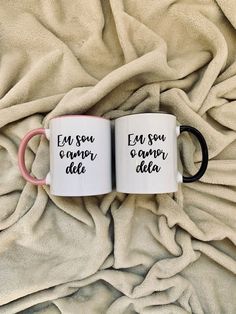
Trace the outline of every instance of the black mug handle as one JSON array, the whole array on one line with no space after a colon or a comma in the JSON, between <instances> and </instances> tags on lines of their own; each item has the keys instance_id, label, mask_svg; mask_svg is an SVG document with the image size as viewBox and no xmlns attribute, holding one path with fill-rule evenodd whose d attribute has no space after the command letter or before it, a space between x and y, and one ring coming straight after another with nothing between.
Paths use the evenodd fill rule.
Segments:
<instances>
[{"instance_id":1,"label":"black mug handle","mask_svg":"<svg viewBox=\"0 0 236 314\"><path fill-rule=\"evenodd\" d=\"M190 183L200 179L204 174L207 168L208 164L208 150L206 142L202 134L195 128L191 126L185 125L181 125L180 128L180 133L184 132L185 131L192 133L198 140L200 144L202 153L202 162L200 168L196 174L192 176L188 177L183 176L183 183Z\"/></svg>"}]
</instances>

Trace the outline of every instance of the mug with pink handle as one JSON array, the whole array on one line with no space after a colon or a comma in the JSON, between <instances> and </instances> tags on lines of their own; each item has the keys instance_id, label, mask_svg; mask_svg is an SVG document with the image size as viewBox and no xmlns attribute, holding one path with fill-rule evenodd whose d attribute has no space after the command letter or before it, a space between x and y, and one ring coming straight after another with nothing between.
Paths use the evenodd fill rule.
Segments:
<instances>
[{"instance_id":1,"label":"mug with pink handle","mask_svg":"<svg viewBox=\"0 0 236 314\"><path fill-rule=\"evenodd\" d=\"M66 116L61 116L51 119L49 125L49 129L39 128L28 132L21 141L18 153L18 160L21 173L26 180L36 185L50 185L50 190L51 194L61 196L77 196L96 195L108 193L112 190L111 169L111 125L108 119L93 116L81 115L71 115ZM36 135L44 135L49 140L50 160L50 171L44 179L38 179L32 176L25 167L25 151L29 140Z\"/></svg>"}]
</instances>

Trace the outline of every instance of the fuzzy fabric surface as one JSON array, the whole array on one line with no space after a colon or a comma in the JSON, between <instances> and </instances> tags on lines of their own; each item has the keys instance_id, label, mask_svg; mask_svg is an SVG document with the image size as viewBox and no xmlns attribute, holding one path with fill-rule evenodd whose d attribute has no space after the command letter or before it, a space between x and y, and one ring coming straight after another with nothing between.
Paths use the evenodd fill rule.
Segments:
<instances>
[{"instance_id":1,"label":"fuzzy fabric surface","mask_svg":"<svg viewBox=\"0 0 236 314\"><path fill-rule=\"evenodd\" d=\"M15 0L0 0L0 247L0 313L79 314L132 314L136 313L149 314L185 313L236 314L236 119L236 2L232 0L109 0ZM176 194L137 195L117 193L115 189L107 195L88 197L58 197L51 195L48 186L36 187L22 179L17 162L17 153L20 141L29 130L47 126L52 117L69 114L86 114L106 117L114 122L115 118L132 113L154 112L164 110L175 115L179 124L188 124L200 130L206 139L209 149L209 164L206 172L199 182L180 185ZM49 168L48 143L44 137L36 137L30 142L26 152L27 168L38 178L44 177ZM201 150L195 139L188 134L182 134L178 141L182 168L186 175L193 175L201 164Z\"/></svg>"}]
</instances>

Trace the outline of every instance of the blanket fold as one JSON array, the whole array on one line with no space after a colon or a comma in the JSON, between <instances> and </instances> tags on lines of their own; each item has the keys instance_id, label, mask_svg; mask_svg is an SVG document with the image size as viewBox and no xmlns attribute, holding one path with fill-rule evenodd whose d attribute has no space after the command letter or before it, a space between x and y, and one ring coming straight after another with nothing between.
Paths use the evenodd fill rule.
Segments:
<instances>
[{"instance_id":1,"label":"blanket fold","mask_svg":"<svg viewBox=\"0 0 236 314\"><path fill-rule=\"evenodd\" d=\"M0 235L0 313L51 313L128 314L181 313L236 314L235 290L236 286L236 54L236 1L210 0L137 0L38 1L34 0L8 1L0 0ZM36 187L24 181L20 174L17 163L17 153L20 141L27 131L40 127L48 127L49 120L57 115L86 114L102 116L112 120L131 113L154 112L164 110L176 115L178 123L190 125L200 130L206 139L209 149L209 165L206 173L199 182L179 185L178 192L171 194L149 195L126 195L115 191L103 196L63 198L51 195L48 186ZM35 177L44 177L49 169L48 143L45 138L36 137L28 144L26 164ZM194 174L201 164L201 150L195 139L187 133L179 137L180 166L186 175Z\"/></svg>"}]
</instances>

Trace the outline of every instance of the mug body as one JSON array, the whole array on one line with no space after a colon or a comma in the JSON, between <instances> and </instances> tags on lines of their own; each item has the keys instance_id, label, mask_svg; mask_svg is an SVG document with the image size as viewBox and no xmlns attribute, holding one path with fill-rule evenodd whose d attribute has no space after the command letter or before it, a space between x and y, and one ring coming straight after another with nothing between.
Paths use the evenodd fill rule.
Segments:
<instances>
[{"instance_id":1,"label":"mug body","mask_svg":"<svg viewBox=\"0 0 236 314\"><path fill-rule=\"evenodd\" d=\"M161 113L153 113L135 114L126 116L116 119L115 123L116 179L117 192L141 194L165 193L177 191L177 179L178 175L177 166L177 149L176 118L173 114Z\"/></svg>"},{"instance_id":2,"label":"mug body","mask_svg":"<svg viewBox=\"0 0 236 314\"><path fill-rule=\"evenodd\" d=\"M50 173L46 180L50 185L50 190L53 195L66 196L79 196L105 194L112 190L111 179L111 130L110 121L104 118L81 115L73 115L71 116L62 116L54 118L50 120L49 133L48 137L50 142Z\"/></svg>"}]
</instances>

